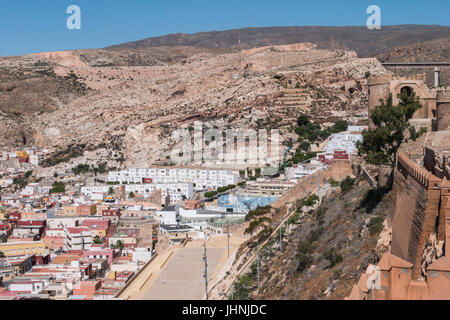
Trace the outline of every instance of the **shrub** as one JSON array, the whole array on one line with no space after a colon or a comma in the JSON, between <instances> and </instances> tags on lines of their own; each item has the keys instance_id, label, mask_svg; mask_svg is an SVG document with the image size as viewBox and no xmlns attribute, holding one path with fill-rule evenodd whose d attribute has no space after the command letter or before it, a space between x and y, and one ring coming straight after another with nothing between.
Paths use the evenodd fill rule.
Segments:
<instances>
[{"instance_id":1,"label":"shrub","mask_svg":"<svg viewBox=\"0 0 450 320\"><path fill-rule=\"evenodd\" d=\"M320 207L317 211L317 220L319 223L323 223L323 220L325 216L327 209L323 207Z\"/></svg>"},{"instance_id":2,"label":"shrub","mask_svg":"<svg viewBox=\"0 0 450 320\"><path fill-rule=\"evenodd\" d=\"M343 259L342 255L339 254L335 248L330 248L324 252L323 257L330 263L330 267L333 267L338 264L341 263Z\"/></svg>"},{"instance_id":3,"label":"shrub","mask_svg":"<svg viewBox=\"0 0 450 320\"><path fill-rule=\"evenodd\" d=\"M367 213L371 213L378 205L386 194L389 192L389 188L386 186L382 187L378 187L374 189L370 189L365 196L361 202L359 208L365 208Z\"/></svg>"},{"instance_id":4,"label":"shrub","mask_svg":"<svg viewBox=\"0 0 450 320\"><path fill-rule=\"evenodd\" d=\"M298 244L298 245L296 257L298 261L297 272L302 272L309 266L313 263L313 248L311 242L307 241L303 241Z\"/></svg>"},{"instance_id":5,"label":"shrub","mask_svg":"<svg viewBox=\"0 0 450 320\"><path fill-rule=\"evenodd\" d=\"M385 219L383 217L379 216L372 218L368 225L370 235L374 236L379 234L383 229L383 223Z\"/></svg>"},{"instance_id":6,"label":"shrub","mask_svg":"<svg viewBox=\"0 0 450 320\"><path fill-rule=\"evenodd\" d=\"M317 202L318 201L320 200L318 196L315 194L314 194L310 196L304 200L303 204L308 207L314 206Z\"/></svg>"},{"instance_id":7,"label":"shrub","mask_svg":"<svg viewBox=\"0 0 450 320\"><path fill-rule=\"evenodd\" d=\"M353 185L354 186L356 179L352 178L348 176L345 179L340 182L340 187L342 192L345 193L352 189Z\"/></svg>"},{"instance_id":8,"label":"shrub","mask_svg":"<svg viewBox=\"0 0 450 320\"><path fill-rule=\"evenodd\" d=\"M79 164L79 165L73 168L72 171L75 175L83 174L86 173L90 171L90 165L86 164Z\"/></svg>"},{"instance_id":9,"label":"shrub","mask_svg":"<svg viewBox=\"0 0 450 320\"><path fill-rule=\"evenodd\" d=\"M322 235L324 230L323 229L322 227L318 227L318 228L311 230L311 231L308 237L309 241L314 242L318 240L321 235Z\"/></svg>"},{"instance_id":10,"label":"shrub","mask_svg":"<svg viewBox=\"0 0 450 320\"><path fill-rule=\"evenodd\" d=\"M209 191L211 192L206 192L205 195L206 198L211 198L218 194L218 192L216 191Z\"/></svg>"},{"instance_id":11,"label":"shrub","mask_svg":"<svg viewBox=\"0 0 450 320\"><path fill-rule=\"evenodd\" d=\"M335 180L332 178L328 180L329 184L333 187L338 187L340 186L340 182Z\"/></svg>"}]
</instances>

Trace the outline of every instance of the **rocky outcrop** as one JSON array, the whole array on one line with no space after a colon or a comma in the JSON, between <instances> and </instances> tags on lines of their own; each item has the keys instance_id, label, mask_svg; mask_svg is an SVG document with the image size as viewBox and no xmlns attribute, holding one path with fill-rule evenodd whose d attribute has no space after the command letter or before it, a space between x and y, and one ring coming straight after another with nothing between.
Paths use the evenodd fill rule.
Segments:
<instances>
[{"instance_id":1,"label":"rocky outcrop","mask_svg":"<svg viewBox=\"0 0 450 320\"><path fill-rule=\"evenodd\" d=\"M195 121L202 121L205 125L223 130L230 128L241 129L280 129L282 140L289 136L289 129L300 112L308 112L318 124L349 117L353 123L364 122L367 117L366 81L364 74L369 70L376 74L386 72L375 59L357 59L354 54L339 50L320 50L309 44L296 44L291 46L267 47L251 51L226 53L209 49L204 50L188 48L173 54L174 60L170 63L160 61L161 51L129 50L88 50L45 53L21 57L0 58L0 69L5 70L1 75L0 107L10 119L7 126L11 128L8 142L35 143L52 151L51 159L58 159L55 155L76 146L81 153L68 152L70 156L80 157L87 151L104 147L110 151L106 159L99 156L98 161L120 160L123 166L147 166L159 163L170 163L170 153L177 141L171 137L175 129L192 127ZM297 82L304 87L305 106L276 105L276 100L286 88L297 86ZM21 119L15 123L10 113L14 111L20 113ZM252 72L252 76L243 77L245 72ZM180 61L176 55L185 56Z\"/></svg>"}]
</instances>

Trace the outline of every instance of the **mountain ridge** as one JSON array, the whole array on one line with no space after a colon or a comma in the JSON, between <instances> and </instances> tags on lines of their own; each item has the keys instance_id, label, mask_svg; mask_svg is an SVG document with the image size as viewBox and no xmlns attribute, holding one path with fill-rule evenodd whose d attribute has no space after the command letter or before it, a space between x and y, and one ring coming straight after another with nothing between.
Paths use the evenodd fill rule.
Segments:
<instances>
[{"instance_id":1,"label":"mountain ridge","mask_svg":"<svg viewBox=\"0 0 450 320\"><path fill-rule=\"evenodd\" d=\"M127 42L107 47L106 49L139 49L163 46L188 46L197 47L247 49L258 47L309 42L314 43L321 49L349 49L355 51L362 57L368 57L390 51L397 47L443 38L450 37L450 26L430 25L398 25L394 26L386 26L379 30L369 30L363 26L305 26L275 27L254 27L217 31L201 32L189 34L185 33L176 33L155 37L151 37L140 40Z\"/></svg>"}]
</instances>

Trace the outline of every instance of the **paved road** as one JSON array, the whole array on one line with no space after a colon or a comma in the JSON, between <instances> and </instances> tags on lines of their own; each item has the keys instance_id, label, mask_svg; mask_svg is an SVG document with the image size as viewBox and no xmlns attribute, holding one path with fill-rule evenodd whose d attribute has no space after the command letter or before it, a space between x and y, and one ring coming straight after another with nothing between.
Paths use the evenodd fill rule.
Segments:
<instances>
[{"instance_id":1,"label":"paved road","mask_svg":"<svg viewBox=\"0 0 450 320\"><path fill-rule=\"evenodd\" d=\"M142 300L199 300L204 298L204 281L203 274L204 270L203 257L204 248L184 248L178 250L156 280L142 296ZM208 266L208 277L210 280L216 269L219 261L226 249L220 248L207 248Z\"/></svg>"}]
</instances>

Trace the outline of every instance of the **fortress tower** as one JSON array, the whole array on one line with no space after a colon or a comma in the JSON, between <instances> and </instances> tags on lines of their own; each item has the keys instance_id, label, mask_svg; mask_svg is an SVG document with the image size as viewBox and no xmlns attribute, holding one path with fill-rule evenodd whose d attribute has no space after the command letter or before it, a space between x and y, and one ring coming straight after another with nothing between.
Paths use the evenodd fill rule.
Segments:
<instances>
[{"instance_id":1,"label":"fortress tower","mask_svg":"<svg viewBox=\"0 0 450 320\"><path fill-rule=\"evenodd\" d=\"M426 75L424 74L408 77L400 77L390 73L368 78L369 102L368 110L370 115L376 106L380 105L380 99L386 101L390 94L392 94L394 106L399 102L398 96L402 90L406 90L410 92L414 92L422 105L421 109L417 111L413 118L420 126L428 126L431 130L433 121L436 117L436 90L428 88L425 82L426 80ZM369 127L373 129L373 124L369 117Z\"/></svg>"},{"instance_id":2,"label":"fortress tower","mask_svg":"<svg viewBox=\"0 0 450 320\"><path fill-rule=\"evenodd\" d=\"M441 90L437 92L436 111L437 129L438 131L449 130L450 128L450 90L446 89L448 90Z\"/></svg>"},{"instance_id":3,"label":"fortress tower","mask_svg":"<svg viewBox=\"0 0 450 320\"><path fill-rule=\"evenodd\" d=\"M373 77L368 78L368 90L369 120L369 128L373 128L374 125L370 117L375 107L380 104L380 100L386 101L389 96L390 90L391 75L390 74L384 75Z\"/></svg>"}]
</instances>

